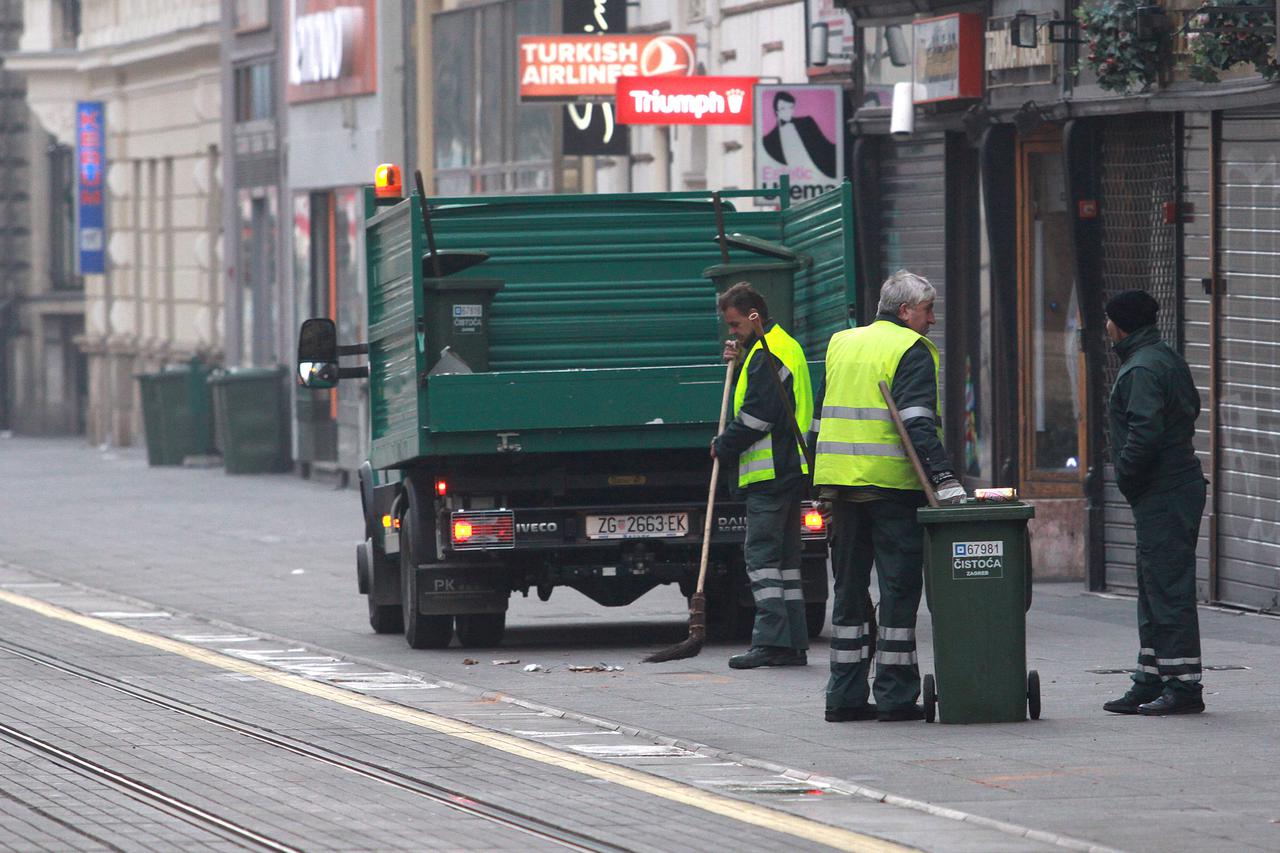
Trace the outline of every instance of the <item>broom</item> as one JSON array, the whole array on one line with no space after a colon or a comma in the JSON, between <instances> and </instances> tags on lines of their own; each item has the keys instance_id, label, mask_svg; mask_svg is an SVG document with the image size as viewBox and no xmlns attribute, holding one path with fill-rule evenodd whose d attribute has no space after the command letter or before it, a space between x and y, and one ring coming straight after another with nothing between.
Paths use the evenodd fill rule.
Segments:
<instances>
[{"instance_id":1,"label":"broom","mask_svg":"<svg viewBox=\"0 0 1280 853\"><path fill-rule=\"evenodd\" d=\"M658 651L644 658L644 662L663 662L694 657L700 653L706 636L706 605L704 589L708 563L711 527L721 459L717 457L713 461L704 525L699 572L695 591L690 600L690 614L689 635L687 639L675 645ZM725 430L727 408L734 371L734 362L727 364L721 403L717 436Z\"/></svg>"}]
</instances>

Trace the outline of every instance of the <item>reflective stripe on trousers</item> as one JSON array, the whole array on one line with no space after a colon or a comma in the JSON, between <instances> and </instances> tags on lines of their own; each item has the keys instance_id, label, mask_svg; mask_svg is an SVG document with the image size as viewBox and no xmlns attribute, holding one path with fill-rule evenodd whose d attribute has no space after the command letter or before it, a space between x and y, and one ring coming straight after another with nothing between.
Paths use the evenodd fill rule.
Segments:
<instances>
[{"instance_id":1,"label":"reflective stripe on trousers","mask_svg":"<svg viewBox=\"0 0 1280 853\"><path fill-rule=\"evenodd\" d=\"M801 569L801 481L780 490L769 488L746 492L747 530L744 552L747 574L756 609L751 645L787 647L802 650L808 647Z\"/></svg>"}]
</instances>

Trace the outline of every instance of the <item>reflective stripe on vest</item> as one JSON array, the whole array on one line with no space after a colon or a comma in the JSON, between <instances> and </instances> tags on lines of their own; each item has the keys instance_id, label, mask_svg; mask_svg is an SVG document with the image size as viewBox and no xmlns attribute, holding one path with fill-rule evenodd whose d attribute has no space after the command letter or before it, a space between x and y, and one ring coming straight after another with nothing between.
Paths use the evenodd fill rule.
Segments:
<instances>
[{"instance_id":1,"label":"reflective stripe on vest","mask_svg":"<svg viewBox=\"0 0 1280 853\"><path fill-rule=\"evenodd\" d=\"M866 326L839 332L830 341L826 357L826 388L816 448L814 483L823 485L868 486L919 491L922 487L908 459L879 388L881 379L891 385L901 358L919 341L924 340L934 360L936 384L939 358L935 345L926 337L910 329L883 319ZM929 417L937 424L938 402L933 410L916 407L908 408L911 417Z\"/></svg>"},{"instance_id":2,"label":"reflective stripe on vest","mask_svg":"<svg viewBox=\"0 0 1280 853\"><path fill-rule=\"evenodd\" d=\"M807 361L800 344L775 323L765 336L774 357L782 362L778 370L778 378L784 385L789 376L792 380L796 423L802 426L810 424L813 418L813 400ZM772 446L772 434L768 434L748 447L738 458L739 487L776 478ZM758 340L748 353L738 377L734 397L734 416L741 423L756 430L770 432L777 428L791 434L791 428L787 423L771 424L742 410L748 387L748 371L753 358L764 349ZM802 473L809 473L802 448L798 448ZM771 386L768 393L773 394L772 380L766 377L762 380Z\"/></svg>"}]
</instances>

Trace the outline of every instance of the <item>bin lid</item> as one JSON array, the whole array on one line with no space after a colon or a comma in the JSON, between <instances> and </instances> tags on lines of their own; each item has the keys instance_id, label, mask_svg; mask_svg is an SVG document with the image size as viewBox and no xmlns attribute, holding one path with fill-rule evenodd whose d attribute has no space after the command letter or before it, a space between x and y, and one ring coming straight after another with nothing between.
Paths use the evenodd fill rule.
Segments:
<instances>
[{"instance_id":1,"label":"bin lid","mask_svg":"<svg viewBox=\"0 0 1280 853\"><path fill-rule=\"evenodd\" d=\"M735 232L726 236L726 242L731 248L743 249L772 258L788 261L803 261L797 253L784 245L779 243L754 236ZM717 236L716 243L720 242Z\"/></svg>"},{"instance_id":2,"label":"bin lid","mask_svg":"<svg viewBox=\"0 0 1280 853\"><path fill-rule=\"evenodd\" d=\"M801 264L796 261L768 260L761 259L738 263L732 262L727 264L721 263L707 267L702 272L703 278L712 278L736 276L755 271L779 271L794 272L800 268Z\"/></svg>"},{"instance_id":3,"label":"bin lid","mask_svg":"<svg viewBox=\"0 0 1280 853\"><path fill-rule=\"evenodd\" d=\"M1019 501L999 502L987 502L969 501L965 503L938 507L923 507L917 510L917 520L923 524L962 523L989 521L1010 521L1031 519L1036 515L1034 506Z\"/></svg>"},{"instance_id":4,"label":"bin lid","mask_svg":"<svg viewBox=\"0 0 1280 853\"><path fill-rule=\"evenodd\" d=\"M435 254L440 264L440 278L451 276L486 261L491 256L486 252L475 250L438 250ZM433 255L429 252L422 257L422 269L424 278L437 278L432 259Z\"/></svg>"},{"instance_id":5,"label":"bin lid","mask_svg":"<svg viewBox=\"0 0 1280 853\"><path fill-rule=\"evenodd\" d=\"M234 367L222 369L211 374L207 381L211 384L218 384L243 381L265 380L267 379L276 380L282 377L287 373L287 369L281 365L274 367Z\"/></svg>"},{"instance_id":6,"label":"bin lid","mask_svg":"<svg viewBox=\"0 0 1280 853\"><path fill-rule=\"evenodd\" d=\"M423 282L423 290L429 293L436 292L468 292L477 294L486 292L492 294L504 288L505 282L499 279L482 279L460 278L455 279L425 278Z\"/></svg>"}]
</instances>

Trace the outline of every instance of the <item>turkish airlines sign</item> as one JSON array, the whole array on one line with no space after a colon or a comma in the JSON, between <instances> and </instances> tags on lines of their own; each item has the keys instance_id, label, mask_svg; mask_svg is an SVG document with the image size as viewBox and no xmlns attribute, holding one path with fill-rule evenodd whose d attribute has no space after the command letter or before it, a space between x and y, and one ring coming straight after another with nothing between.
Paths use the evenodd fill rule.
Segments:
<instances>
[{"instance_id":1,"label":"turkish airlines sign","mask_svg":"<svg viewBox=\"0 0 1280 853\"><path fill-rule=\"evenodd\" d=\"M686 76L693 73L695 65L695 38L689 35L548 35L520 36L518 41L520 94L521 101L570 101L611 98L614 94L618 79L626 76L647 77Z\"/></svg>"},{"instance_id":2,"label":"turkish airlines sign","mask_svg":"<svg viewBox=\"0 0 1280 853\"><path fill-rule=\"evenodd\" d=\"M753 90L758 78L710 76L651 78L627 76L618 79L616 93L616 106L619 123L669 125L681 124L700 125L753 124Z\"/></svg>"}]
</instances>

